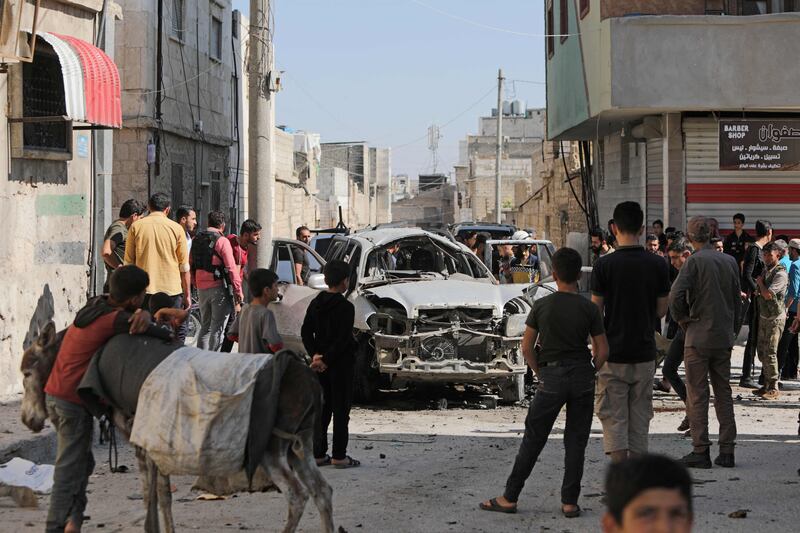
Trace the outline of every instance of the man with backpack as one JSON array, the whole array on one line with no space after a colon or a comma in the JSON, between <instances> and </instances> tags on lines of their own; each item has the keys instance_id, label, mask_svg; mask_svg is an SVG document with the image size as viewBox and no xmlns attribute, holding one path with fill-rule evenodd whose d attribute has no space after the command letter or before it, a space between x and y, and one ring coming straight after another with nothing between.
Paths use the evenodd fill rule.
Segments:
<instances>
[{"instance_id":1,"label":"man with backpack","mask_svg":"<svg viewBox=\"0 0 800 533\"><path fill-rule=\"evenodd\" d=\"M205 350L218 351L221 347L225 325L232 312L239 312L243 299L240 272L235 261L231 243L223 234L225 227L225 214L218 211L213 211L208 214L208 228L198 233L193 240L190 258L191 270L194 283L198 290L198 296L201 319L201 326L198 336L198 347Z\"/></svg>"}]
</instances>

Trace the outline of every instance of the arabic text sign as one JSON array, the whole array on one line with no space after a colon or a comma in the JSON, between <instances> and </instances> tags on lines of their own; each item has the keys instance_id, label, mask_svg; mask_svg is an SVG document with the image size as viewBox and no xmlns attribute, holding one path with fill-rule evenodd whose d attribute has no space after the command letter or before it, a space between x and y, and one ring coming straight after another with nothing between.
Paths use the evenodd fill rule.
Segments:
<instances>
[{"instance_id":1,"label":"arabic text sign","mask_svg":"<svg viewBox=\"0 0 800 533\"><path fill-rule=\"evenodd\" d=\"M800 120L768 119L749 120L740 119L736 120L719 120L719 162L720 170L779 171L800 170Z\"/></svg>"}]
</instances>

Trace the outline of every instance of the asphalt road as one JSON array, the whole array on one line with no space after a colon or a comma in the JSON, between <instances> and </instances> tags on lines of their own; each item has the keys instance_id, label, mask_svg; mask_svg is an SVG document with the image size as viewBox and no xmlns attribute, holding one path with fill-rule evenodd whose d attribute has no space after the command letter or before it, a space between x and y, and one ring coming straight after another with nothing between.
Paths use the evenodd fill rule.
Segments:
<instances>
[{"instance_id":1,"label":"asphalt road","mask_svg":"<svg viewBox=\"0 0 800 533\"><path fill-rule=\"evenodd\" d=\"M363 467L347 470L323 469L334 489L335 523L348 532L415 532L598 531L602 510L602 480L607 461L602 452L600 426L596 419L588 449L581 504L586 513L578 519L565 519L559 513L559 493L563 458L562 435L564 420L562 415L521 497L518 515L501 515L477 510L479 500L500 495L518 446L526 410L518 406L487 410L459 407L440 411L432 408L436 394L417 401L395 393L371 409L356 408L352 414L351 455L363 461ZM695 470L696 532L796 531L800 518L800 451L797 420L800 383L794 382L779 402L750 399L749 391L735 390L743 398L735 403L739 433L736 469ZM286 513L285 500L277 493L244 495L225 501L196 501L190 489L193 478L175 477L174 514L179 531L281 531ZM86 532L140 532L144 513L133 453L123 444L119 461L132 469L128 474L111 474L107 466L108 448L95 447L98 467L91 479ZM652 425L650 450L678 457L690 451L690 441L675 431L683 416L677 396L656 393L656 415ZM40 510L17 509L9 498L0 498L0 531L42 531L48 499L42 498ZM300 531L319 531L317 510L309 502ZM747 519L728 518L730 512L747 509ZM712 439L716 437L716 419L711 412Z\"/></svg>"}]
</instances>

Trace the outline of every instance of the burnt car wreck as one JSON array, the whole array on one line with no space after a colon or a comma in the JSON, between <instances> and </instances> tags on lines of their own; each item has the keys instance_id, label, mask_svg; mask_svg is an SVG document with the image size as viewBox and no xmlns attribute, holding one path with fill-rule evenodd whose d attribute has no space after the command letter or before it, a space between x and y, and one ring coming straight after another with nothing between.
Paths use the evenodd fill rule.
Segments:
<instances>
[{"instance_id":1,"label":"burnt car wreck","mask_svg":"<svg viewBox=\"0 0 800 533\"><path fill-rule=\"evenodd\" d=\"M368 402L373 400L379 389L400 386L410 383L431 382L457 384L484 384L494 387L503 401L519 401L524 396L524 377L527 369L521 350L521 341L530 305L524 293L525 284L499 284L485 263L464 246L437 235L414 228L388 228L333 237L325 260L343 260L352 266L352 275L348 297L355 307L355 335L359 343L356 361L355 392L357 401ZM320 286L319 275L312 275L305 286L286 286L282 302L271 306L276 314L279 330L286 344L302 351L302 344L295 338L306 307Z\"/></svg>"}]
</instances>

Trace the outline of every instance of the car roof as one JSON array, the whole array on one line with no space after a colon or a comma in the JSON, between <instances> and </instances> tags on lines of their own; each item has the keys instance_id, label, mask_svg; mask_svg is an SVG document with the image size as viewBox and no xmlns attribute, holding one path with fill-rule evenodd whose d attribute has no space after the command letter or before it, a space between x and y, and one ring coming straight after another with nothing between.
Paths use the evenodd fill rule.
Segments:
<instances>
[{"instance_id":1,"label":"car roof","mask_svg":"<svg viewBox=\"0 0 800 533\"><path fill-rule=\"evenodd\" d=\"M381 246L403 238L427 236L439 242L444 242L453 247L453 242L443 236L417 228L380 228L382 229L369 230L350 235L345 238L366 240L375 246Z\"/></svg>"},{"instance_id":2,"label":"car roof","mask_svg":"<svg viewBox=\"0 0 800 533\"><path fill-rule=\"evenodd\" d=\"M502 244L523 245L527 244L534 245L532 244L541 245L552 245L552 242L548 240L536 239L491 239L486 241L486 244L492 245L493 244Z\"/></svg>"}]
</instances>

